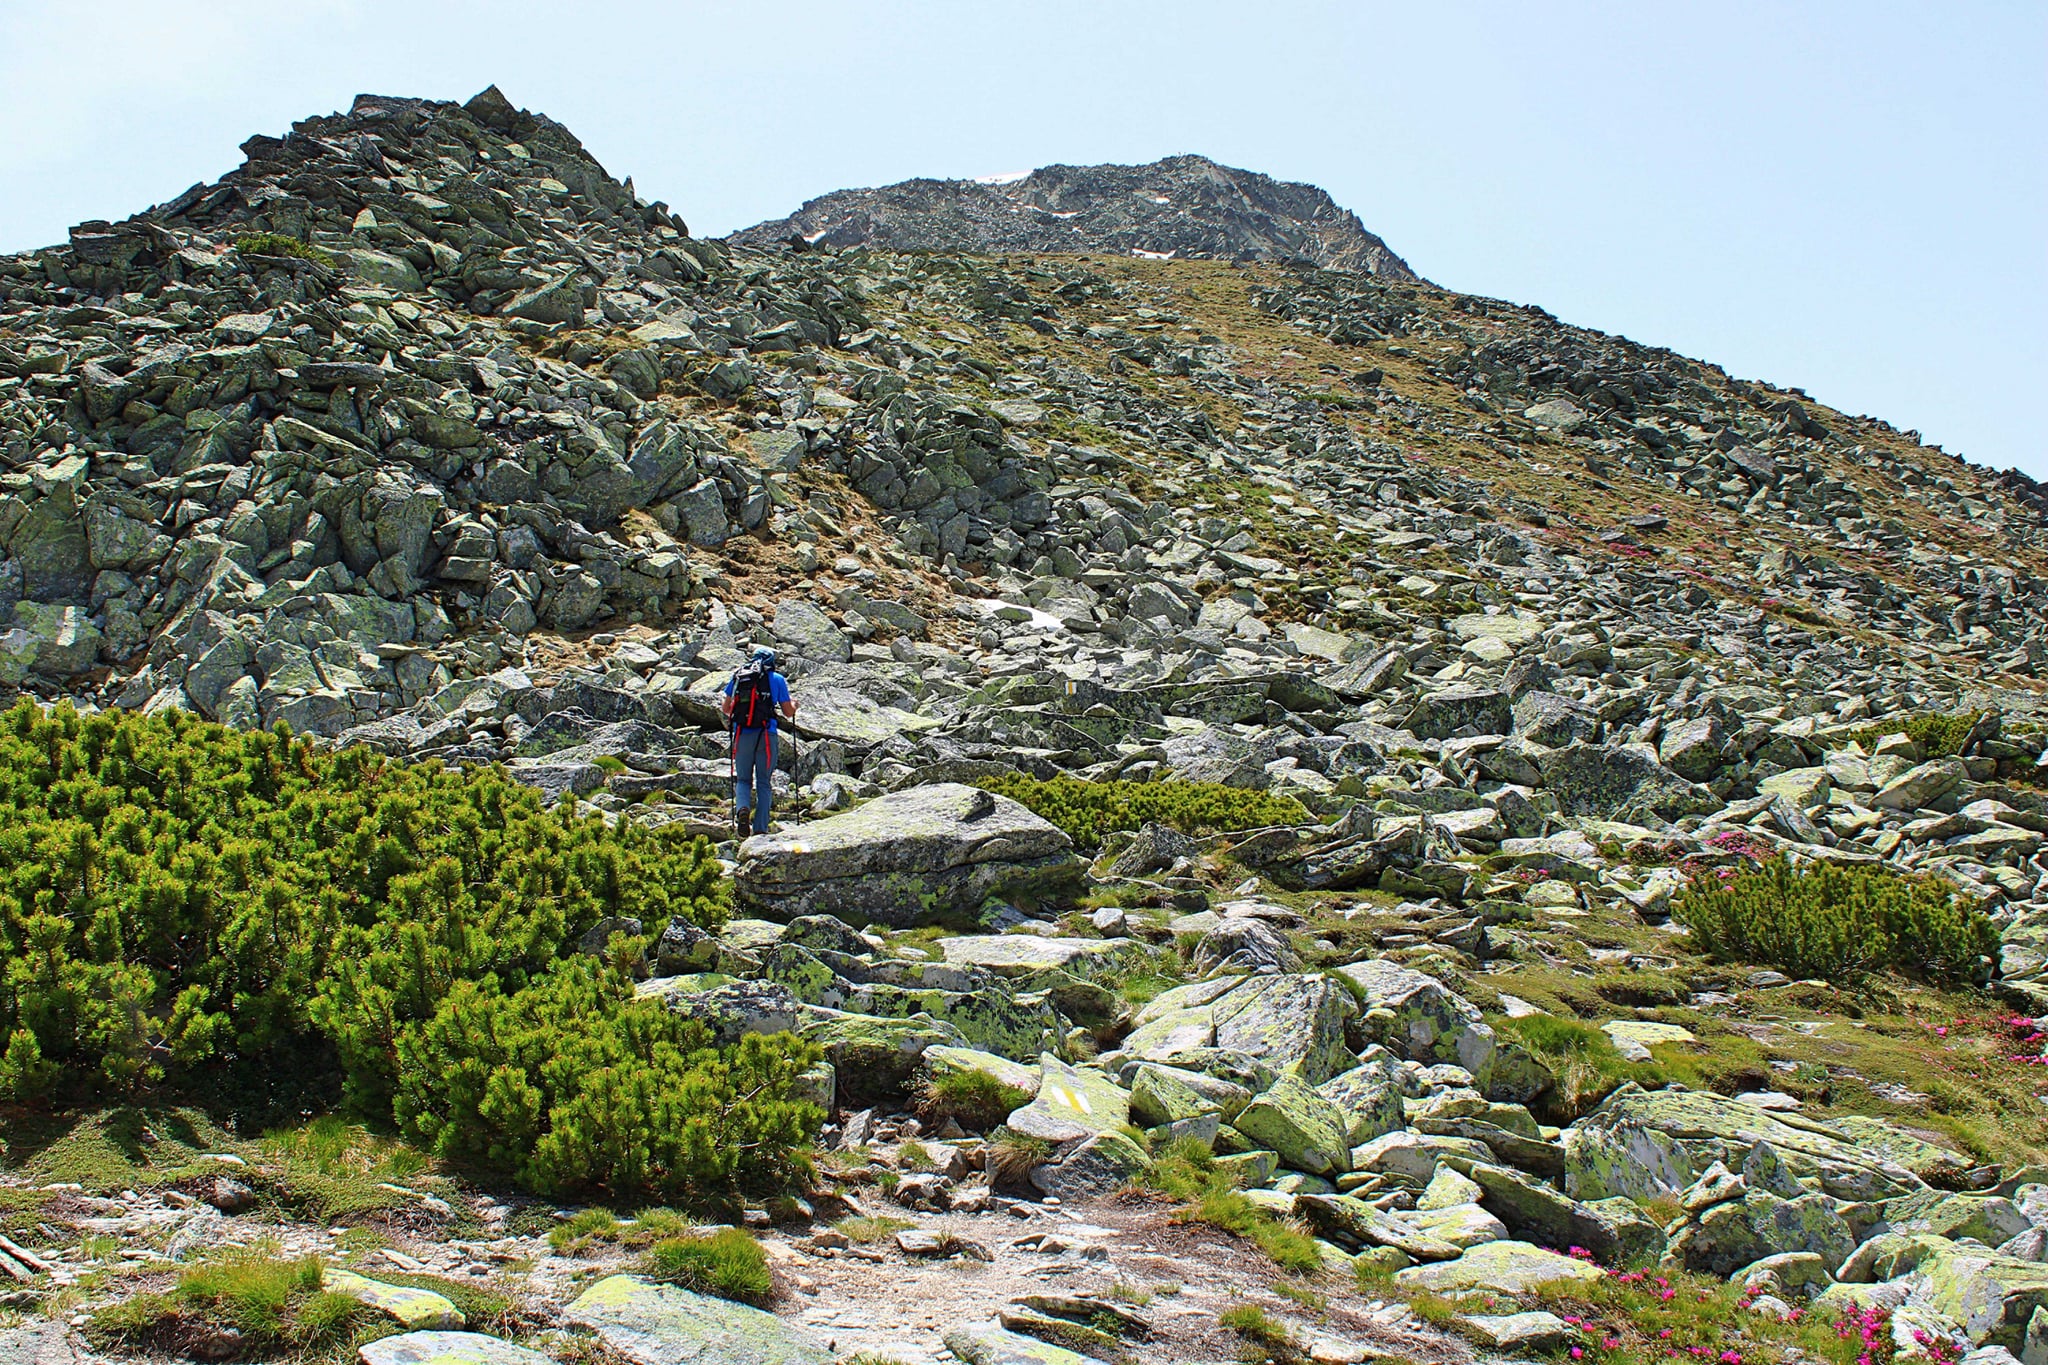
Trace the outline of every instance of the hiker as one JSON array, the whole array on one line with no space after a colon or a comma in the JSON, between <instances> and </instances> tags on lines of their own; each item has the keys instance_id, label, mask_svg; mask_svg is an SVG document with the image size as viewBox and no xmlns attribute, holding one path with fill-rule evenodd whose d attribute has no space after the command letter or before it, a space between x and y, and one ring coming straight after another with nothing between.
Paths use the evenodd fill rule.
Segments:
<instances>
[{"instance_id":1,"label":"hiker","mask_svg":"<svg viewBox=\"0 0 2048 1365\"><path fill-rule=\"evenodd\" d=\"M749 833L767 833L772 798L771 779L776 760L776 716L793 723L797 711L785 676L775 670L775 653L770 647L756 647L748 664L735 672L725 687L722 710L730 727L735 809L734 818L736 838L745 839Z\"/></svg>"}]
</instances>

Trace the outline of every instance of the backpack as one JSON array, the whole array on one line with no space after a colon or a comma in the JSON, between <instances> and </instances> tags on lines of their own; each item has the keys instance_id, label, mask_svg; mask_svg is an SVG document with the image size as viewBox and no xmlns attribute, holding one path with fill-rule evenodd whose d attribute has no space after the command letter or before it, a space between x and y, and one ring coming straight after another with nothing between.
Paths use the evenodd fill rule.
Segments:
<instances>
[{"instance_id":1,"label":"backpack","mask_svg":"<svg viewBox=\"0 0 2048 1365\"><path fill-rule=\"evenodd\" d=\"M732 680L733 713L732 724L738 730L762 728L774 717L774 704L772 683L773 667L764 662L750 664L736 671Z\"/></svg>"}]
</instances>

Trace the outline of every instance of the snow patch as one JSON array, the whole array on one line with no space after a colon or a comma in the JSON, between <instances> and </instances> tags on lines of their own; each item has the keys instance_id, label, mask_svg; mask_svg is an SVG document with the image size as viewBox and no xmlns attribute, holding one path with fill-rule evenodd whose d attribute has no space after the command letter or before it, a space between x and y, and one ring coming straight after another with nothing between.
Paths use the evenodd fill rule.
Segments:
<instances>
[{"instance_id":1,"label":"snow patch","mask_svg":"<svg viewBox=\"0 0 2048 1365\"><path fill-rule=\"evenodd\" d=\"M974 177L973 182L979 184L996 186L1016 183L1025 179L1030 175L1031 171L1014 171Z\"/></svg>"},{"instance_id":2,"label":"snow patch","mask_svg":"<svg viewBox=\"0 0 2048 1365\"><path fill-rule=\"evenodd\" d=\"M1176 251L1157 252L1136 248L1132 248L1133 255L1143 258L1154 260L1169 260L1175 257Z\"/></svg>"}]
</instances>

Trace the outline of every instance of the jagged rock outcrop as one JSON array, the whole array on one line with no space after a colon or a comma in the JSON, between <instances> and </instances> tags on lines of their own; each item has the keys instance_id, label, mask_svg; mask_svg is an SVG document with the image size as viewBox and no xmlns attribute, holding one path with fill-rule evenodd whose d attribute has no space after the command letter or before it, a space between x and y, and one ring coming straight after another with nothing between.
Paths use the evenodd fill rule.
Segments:
<instances>
[{"instance_id":1,"label":"jagged rock outcrop","mask_svg":"<svg viewBox=\"0 0 2048 1365\"><path fill-rule=\"evenodd\" d=\"M793 215L737 232L732 240L759 247L789 241L831 249L862 245L904 251L995 253L1021 251L1294 262L1408 281L1418 278L1405 262L1321 189L1220 165L1202 156L1182 155L1143 165L1047 166L1021 176L962 180L916 179L881 188L837 191L809 201Z\"/></svg>"}]
</instances>

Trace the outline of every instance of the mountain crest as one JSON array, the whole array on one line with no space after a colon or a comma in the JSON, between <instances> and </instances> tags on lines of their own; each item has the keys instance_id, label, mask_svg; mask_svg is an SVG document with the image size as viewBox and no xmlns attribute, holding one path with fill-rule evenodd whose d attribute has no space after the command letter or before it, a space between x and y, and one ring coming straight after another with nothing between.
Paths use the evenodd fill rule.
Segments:
<instances>
[{"instance_id":1,"label":"mountain crest","mask_svg":"<svg viewBox=\"0 0 2048 1365\"><path fill-rule=\"evenodd\" d=\"M1225 166L1199 155L1179 155L1143 165L1046 166L1021 176L992 176L971 180L915 179L880 188L838 191L809 201L793 215L744 230L733 239L754 246L789 240L836 248L865 245L896 250L1108 254L1161 258L1215 258L1300 263L1412 282L1412 268L1320 188Z\"/></svg>"}]
</instances>

